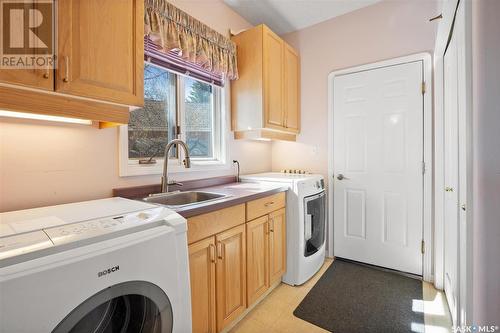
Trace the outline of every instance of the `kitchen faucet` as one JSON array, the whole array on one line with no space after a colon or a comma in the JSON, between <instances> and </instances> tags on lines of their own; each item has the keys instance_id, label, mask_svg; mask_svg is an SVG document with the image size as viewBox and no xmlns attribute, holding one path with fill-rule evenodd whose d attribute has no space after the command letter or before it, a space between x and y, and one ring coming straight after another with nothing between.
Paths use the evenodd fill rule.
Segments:
<instances>
[{"instance_id":1,"label":"kitchen faucet","mask_svg":"<svg viewBox=\"0 0 500 333\"><path fill-rule=\"evenodd\" d=\"M182 147L185 153L185 158L183 161L183 163L186 168L190 168L191 166L189 152L188 148L185 142L179 139L174 139L167 144L165 148L164 155L164 160L163 173L161 181L161 192L164 193L168 192L168 185L177 185L182 186L182 184L174 181L169 182L168 177L168 158L171 147L177 144Z\"/></svg>"}]
</instances>

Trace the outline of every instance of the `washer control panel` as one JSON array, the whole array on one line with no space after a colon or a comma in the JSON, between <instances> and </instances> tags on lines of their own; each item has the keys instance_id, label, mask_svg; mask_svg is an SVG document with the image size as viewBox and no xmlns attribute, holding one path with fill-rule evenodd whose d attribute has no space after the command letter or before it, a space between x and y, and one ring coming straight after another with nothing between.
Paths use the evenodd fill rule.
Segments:
<instances>
[{"instance_id":1,"label":"washer control panel","mask_svg":"<svg viewBox=\"0 0 500 333\"><path fill-rule=\"evenodd\" d=\"M44 230L55 245L65 244L70 242L93 237L137 226L146 223L157 221L161 219L162 207L159 207L143 211L136 212L120 216L102 218L50 228Z\"/></svg>"},{"instance_id":2,"label":"washer control panel","mask_svg":"<svg viewBox=\"0 0 500 333\"><path fill-rule=\"evenodd\" d=\"M0 260L6 258L46 248L53 246L51 241L43 231L30 232L30 233L14 235L0 238Z\"/></svg>"}]
</instances>

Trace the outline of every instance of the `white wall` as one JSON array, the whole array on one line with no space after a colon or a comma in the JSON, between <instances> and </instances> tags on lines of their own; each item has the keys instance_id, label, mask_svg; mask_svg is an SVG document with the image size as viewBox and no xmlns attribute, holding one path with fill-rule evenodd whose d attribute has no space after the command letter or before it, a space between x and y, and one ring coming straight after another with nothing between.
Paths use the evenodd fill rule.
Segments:
<instances>
[{"instance_id":1,"label":"white wall","mask_svg":"<svg viewBox=\"0 0 500 333\"><path fill-rule=\"evenodd\" d=\"M301 132L296 143L288 142L273 142L272 167L276 171L285 168L304 169L327 176L327 77L330 72L340 69L416 53L433 50L437 23L429 23L428 19L436 15L437 7L436 1L383 1L376 4L329 20L284 36L286 40L298 50L301 58Z\"/></svg>"},{"instance_id":2,"label":"white wall","mask_svg":"<svg viewBox=\"0 0 500 333\"><path fill-rule=\"evenodd\" d=\"M113 188L129 186L159 183L161 176L118 177L118 129L114 128L100 130L86 126L0 118L0 212L56 204L107 197L111 196ZM201 1L185 0L171 0L172 3L221 33L228 36L229 29L240 30L250 27L250 24L224 4L221 0L205 0ZM230 140L230 158L240 160L242 173L262 172L271 170L271 144L263 142ZM193 174L175 176L179 180L202 178L233 173L233 169L216 172L200 172Z\"/></svg>"},{"instance_id":3,"label":"white wall","mask_svg":"<svg viewBox=\"0 0 500 333\"><path fill-rule=\"evenodd\" d=\"M472 1L473 83L473 177L473 255L473 318L474 324L483 325L500 325L500 173L500 21L498 17L500 10L500 0L478 0Z\"/></svg>"}]
</instances>

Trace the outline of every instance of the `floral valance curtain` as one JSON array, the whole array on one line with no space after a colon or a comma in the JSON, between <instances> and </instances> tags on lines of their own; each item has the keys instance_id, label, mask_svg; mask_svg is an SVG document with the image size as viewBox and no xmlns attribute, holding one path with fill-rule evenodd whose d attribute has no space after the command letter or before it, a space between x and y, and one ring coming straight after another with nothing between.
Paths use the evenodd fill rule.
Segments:
<instances>
[{"instance_id":1,"label":"floral valance curtain","mask_svg":"<svg viewBox=\"0 0 500 333\"><path fill-rule=\"evenodd\" d=\"M219 75L231 80L238 79L236 49L236 45L228 38L212 29L169 3L165 0L145 0L145 31L149 40L157 46L160 51L167 53L175 50L184 60L202 67L207 71L215 75Z\"/></svg>"}]
</instances>

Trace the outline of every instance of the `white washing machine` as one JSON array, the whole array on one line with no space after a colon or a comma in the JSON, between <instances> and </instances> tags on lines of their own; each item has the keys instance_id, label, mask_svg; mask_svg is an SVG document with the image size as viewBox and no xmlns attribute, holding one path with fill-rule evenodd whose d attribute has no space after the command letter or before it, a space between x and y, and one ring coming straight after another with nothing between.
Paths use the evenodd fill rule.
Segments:
<instances>
[{"instance_id":1,"label":"white washing machine","mask_svg":"<svg viewBox=\"0 0 500 333\"><path fill-rule=\"evenodd\" d=\"M287 245L287 269L282 281L291 285L301 285L314 275L322 266L325 257L326 213L326 197L323 176L314 174L300 174L272 172L259 174L245 175L240 177L243 182L256 182L266 184L279 184L288 186L286 215Z\"/></svg>"},{"instance_id":2,"label":"white washing machine","mask_svg":"<svg viewBox=\"0 0 500 333\"><path fill-rule=\"evenodd\" d=\"M92 201L11 212L0 214L0 333L65 332L142 332L146 333L191 332L191 313L186 220L171 210L146 203L120 198L112 198Z\"/></svg>"}]
</instances>

